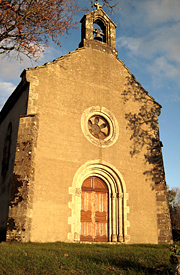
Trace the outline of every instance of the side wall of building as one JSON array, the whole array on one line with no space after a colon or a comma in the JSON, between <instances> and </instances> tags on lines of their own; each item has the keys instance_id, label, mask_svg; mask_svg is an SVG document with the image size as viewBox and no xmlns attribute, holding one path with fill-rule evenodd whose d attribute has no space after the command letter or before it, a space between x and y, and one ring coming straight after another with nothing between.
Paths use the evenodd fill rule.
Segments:
<instances>
[{"instance_id":1,"label":"side wall of building","mask_svg":"<svg viewBox=\"0 0 180 275\"><path fill-rule=\"evenodd\" d=\"M16 150L16 154L15 159L11 192L11 193L8 222L7 240L14 240L19 241L26 242L30 241L31 229L31 223L33 203L33 198L34 192L33 192L35 172L35 157L37 144L38 130L38 115L26 115L20 117Z\"/></svg>"},{"instance_id":2,"label":"side wall of building","mask_svg":"<svg viewBox=\"0 0 180 275\"><path fill-rule=\"evenodd\" d=\"M0 168L1 166L0 175L0 213L1 211L0 220L0 240L3 241L6 239L6 231L10 200L11 186L13 172L14 166L14 161L16 149L17 137L18 130L19 124L19 119L20 115L26 114L27 109L28 93L28 87L21 93L21 94L15 104L13 103L7 106L10 106L7 113L5 117L2 118L0 126Z\"/></svg>"}]
</instances>

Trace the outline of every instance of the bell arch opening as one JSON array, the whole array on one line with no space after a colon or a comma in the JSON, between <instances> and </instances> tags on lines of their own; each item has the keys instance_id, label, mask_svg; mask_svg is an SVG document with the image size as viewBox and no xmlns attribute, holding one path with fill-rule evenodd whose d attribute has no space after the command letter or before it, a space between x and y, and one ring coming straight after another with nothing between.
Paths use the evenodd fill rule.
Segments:
<instances>
[{"instance_id":1,"label":"bell arch opening","mask_svg":"<svg viewBox=\"0 0 180 275\"><path fill-rule=\"evenodd\" d=\"M99 19L96 19L93 23L93 27L94 39L106 43L106 27L103 22Z\"/></svg>"},{"instance_id":2,"label":"bell arch opening","mask_svg":"<svg viewBox=\"0 0 180 275\"><path fill-rule=\"evenodd\" d=\"M93 178L98 179L102 182L107 186L107 190L106 195L101 195L107 198L107 217L106 215L107 223L107 236L103 232L100 241L95 236L94 241L125 242L129 242L129 237L128 232L129 222L127 218L127 214L129 213L128 200L128 195L126 192L126 187L122 176L116 168L106 162L97 160L98 161L91 161L81 166L76 173L73 180L72 187L69 188L69 192L72 196L72 201L68 203L72 213L71 217L69 217L68 222L71 226L71 233L68 234L68 240L73 241L93 241L89 239L85 240L81 237L81 233L82 207L82 203L84 203L84 195L82 195L84 187L84 182ZM89 222L92 219L92 215L89 211ZM89 233L85 235L90 236ZM104 215L105 220L105 212L102 216ZM87 199L86 204L89 199ZM91 209L85 208L89 210ZM95 213L93 215L97 214Z\"/></svg>"}]
</instances>

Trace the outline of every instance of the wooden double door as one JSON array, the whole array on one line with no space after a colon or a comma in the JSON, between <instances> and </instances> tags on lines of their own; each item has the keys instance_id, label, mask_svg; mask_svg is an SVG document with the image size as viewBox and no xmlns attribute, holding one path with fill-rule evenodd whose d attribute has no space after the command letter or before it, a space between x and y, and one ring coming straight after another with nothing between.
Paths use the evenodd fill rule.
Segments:
<instances>
[{"instance_id":1,"label":"wooden double door","mask_svg":"<svg viewBox=\"0 0 180 275\"><path fill-rule=\"evenodd\" d=\"M81 231L80 240L82 241L97 242L95 241L102 242L108 242L108 190L107 186L104 181L97 177L89 177L84 181L82 186L81 201Z\"/></svg>"}]
</instances>

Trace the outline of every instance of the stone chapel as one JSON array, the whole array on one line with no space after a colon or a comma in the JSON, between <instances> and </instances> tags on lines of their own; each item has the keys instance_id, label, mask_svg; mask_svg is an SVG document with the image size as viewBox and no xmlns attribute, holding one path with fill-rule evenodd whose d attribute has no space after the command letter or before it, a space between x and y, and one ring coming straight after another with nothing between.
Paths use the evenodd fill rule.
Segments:
<instances>
[{"instance_id":1,"label":"stone chapel","mask_svg":"<svg viewBox=\"0 0 180 275\"><path fill-rule=\"evenodd\" d=\"M24 70L21 75L21 81L4 105L0 114L0 240L14 240L25 242L95 242L150 243L155 244L170 243L172 239L171 228L161 147L162 143L159 138L158 118L162 107L154 100L129 71L122 61L118 59L118 53L116 49L116 25L103 10L97 2L95 10L84 15L81 21L81 41L78 49L42 66Z\"/></svg>"}]
</instances>

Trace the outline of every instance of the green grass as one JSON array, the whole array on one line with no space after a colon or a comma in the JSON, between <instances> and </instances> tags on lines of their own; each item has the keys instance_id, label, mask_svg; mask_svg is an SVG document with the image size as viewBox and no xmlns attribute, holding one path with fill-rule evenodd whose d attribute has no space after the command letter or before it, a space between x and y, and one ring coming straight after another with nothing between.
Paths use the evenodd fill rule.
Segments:
<instances>
[{"instance_id":1,"label":"green grass","mask_svg":"<svg viewBox=\"0 0 180 275\"><path fill-rule=\"evenodd\" d=\"M51 274L49 275L58 274L135 274L171 274L171 265L169 261L169 245L131 245L91 244L49 243L44 244L34 243L0 243L0 274L19 274L17 275L26 274Z\"/></svg>"}]
</instances>

